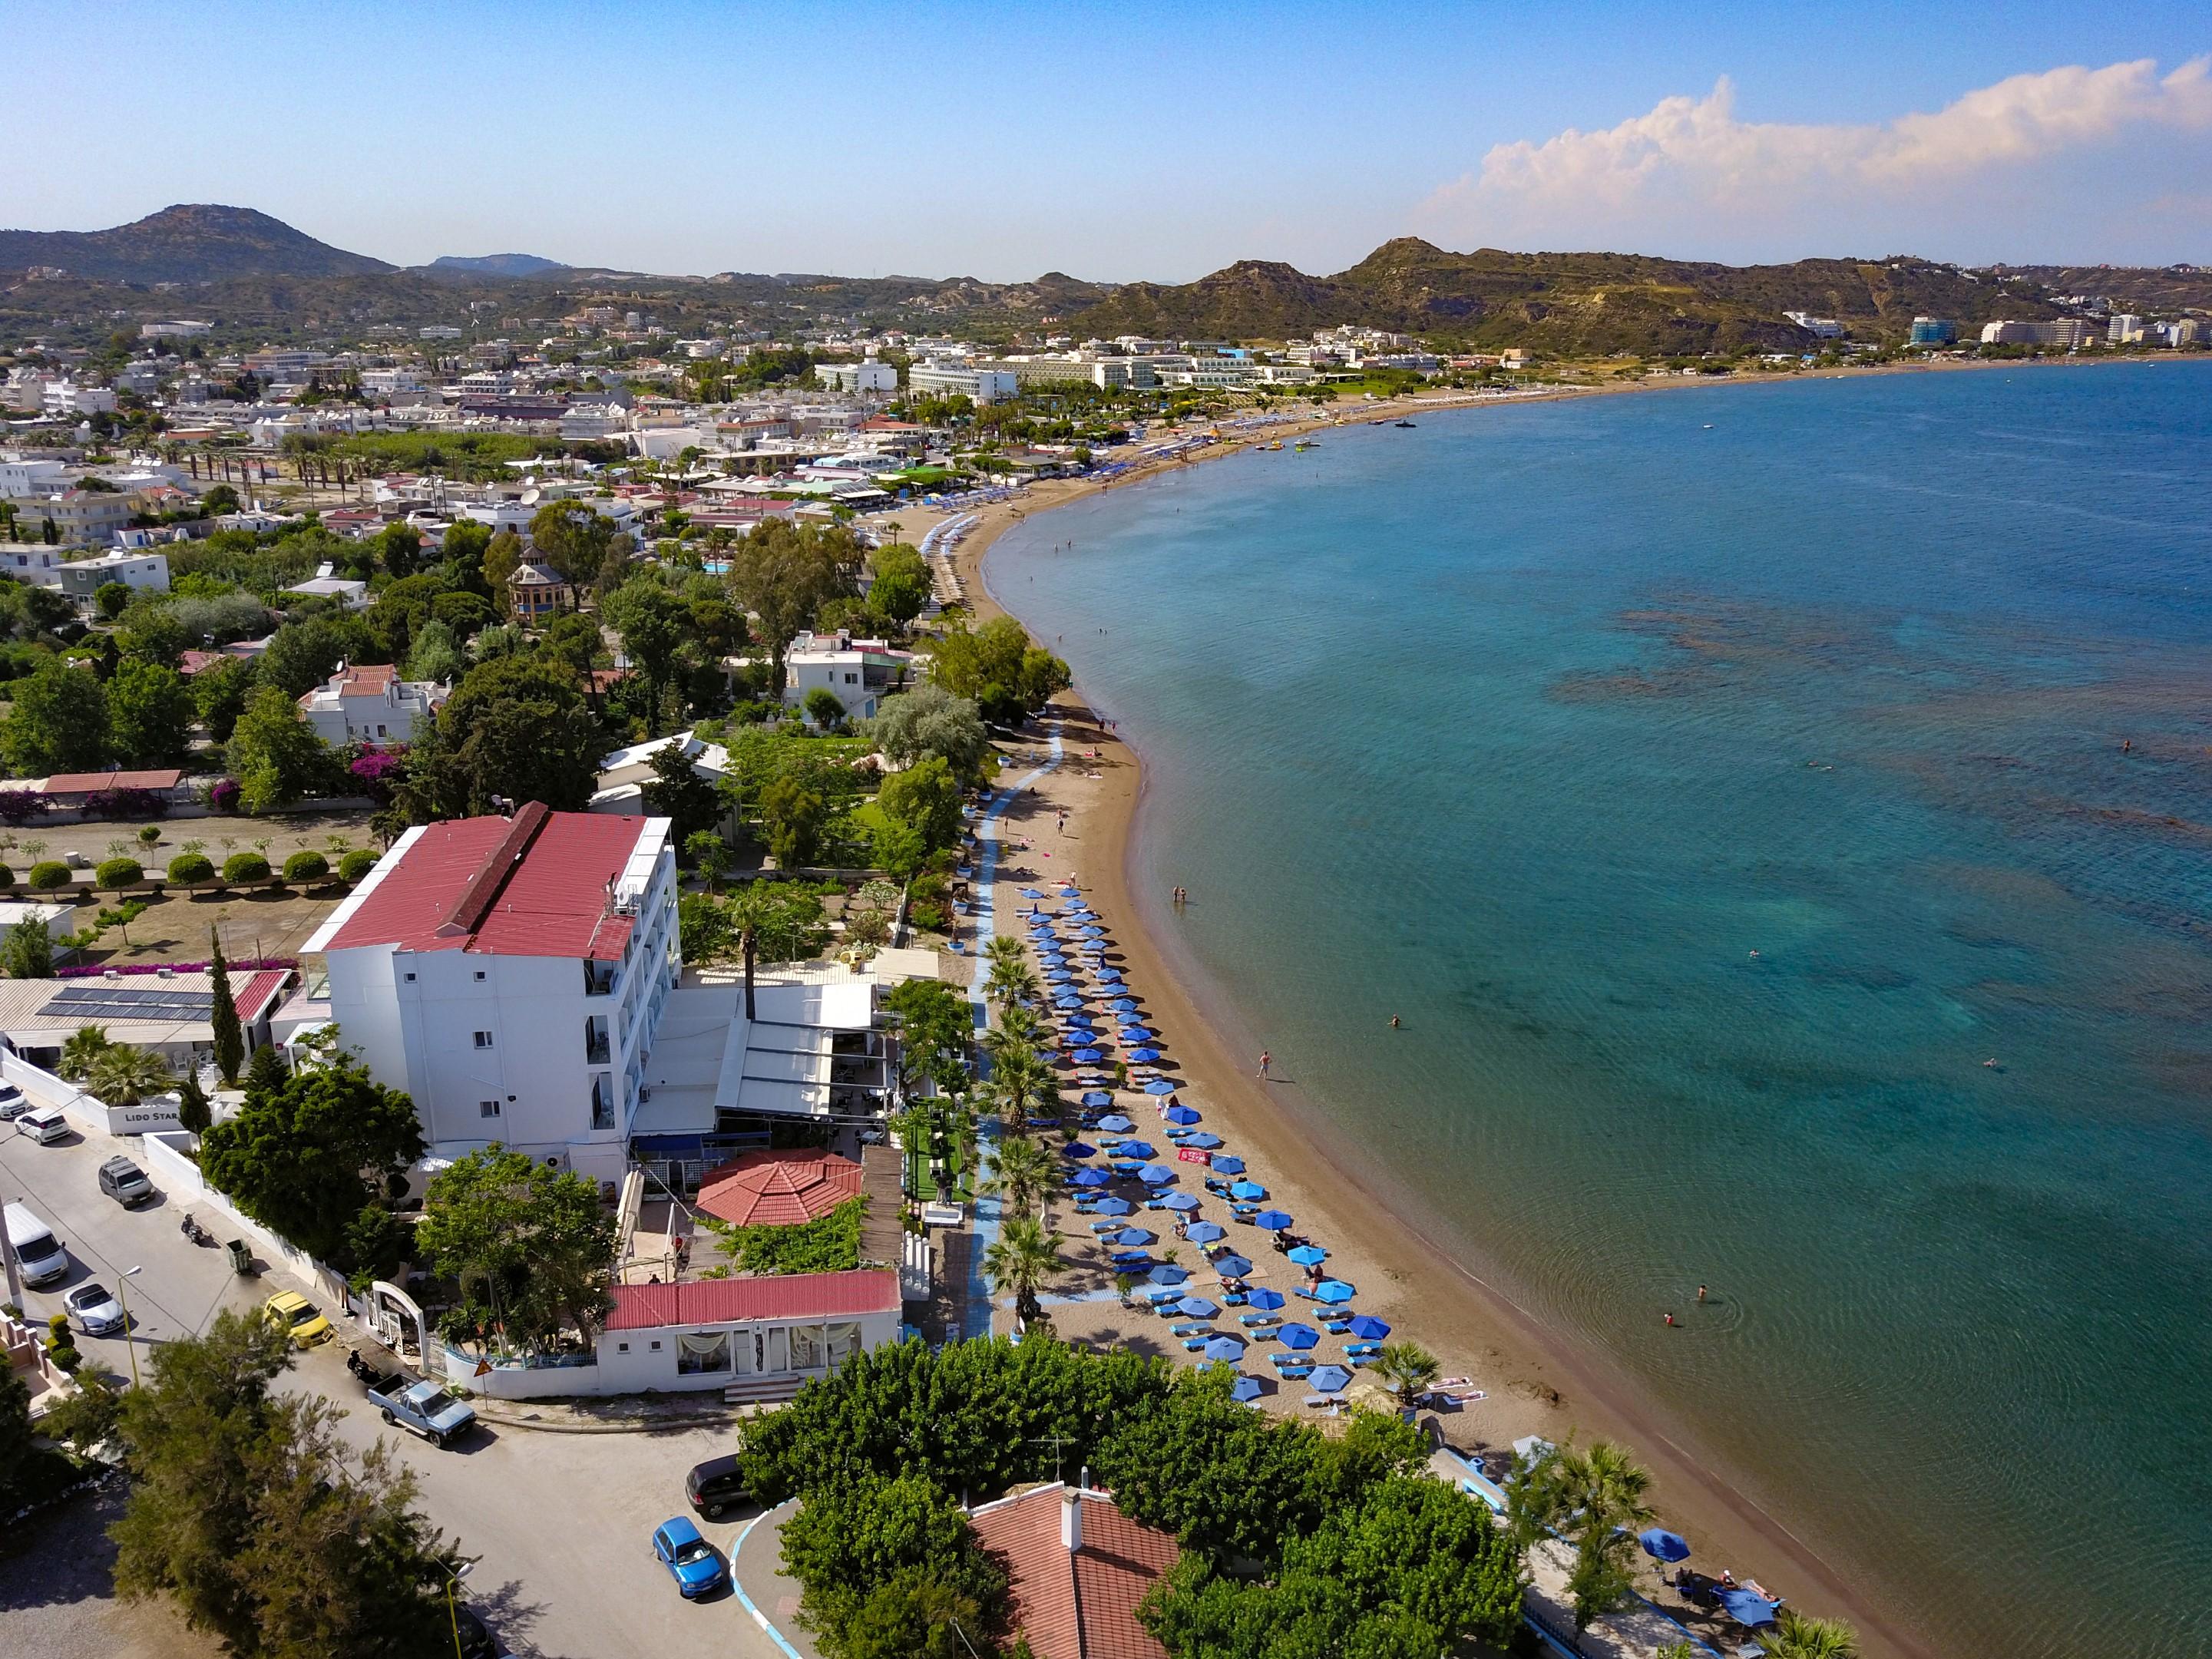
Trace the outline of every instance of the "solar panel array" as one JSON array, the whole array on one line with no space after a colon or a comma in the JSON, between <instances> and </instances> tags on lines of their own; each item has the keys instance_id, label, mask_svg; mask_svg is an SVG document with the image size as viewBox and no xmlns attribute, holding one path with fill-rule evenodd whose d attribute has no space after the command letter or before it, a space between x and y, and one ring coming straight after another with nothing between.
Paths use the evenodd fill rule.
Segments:
<instances>
[{"instance_id":1,"label":"solar panel array","mask_svg":"<svg viewBox=\"0 0 2212 1659\"><path fill-rule=\"evenodd\" d=\"M60 992L45 1005L42 1013L90 1021L105 1018L149 1021L205 1021L211 1017L213 997L212 990L187 990L164 982L139 988L101 983L71 987Z\"/></svg>"}]
</instances>

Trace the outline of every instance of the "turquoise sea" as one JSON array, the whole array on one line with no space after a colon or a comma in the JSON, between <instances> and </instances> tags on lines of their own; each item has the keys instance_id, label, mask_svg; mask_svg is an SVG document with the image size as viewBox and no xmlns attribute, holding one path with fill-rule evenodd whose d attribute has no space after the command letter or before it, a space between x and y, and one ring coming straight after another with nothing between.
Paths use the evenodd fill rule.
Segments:
<instances>
[{"instance_id":1,"label":"turquoise sea","mask_svg":"<svg viewBox=\"0 0 2212 1659\"><path fill-rule=\"evenodd\" d=\"M1947 1655L2030 1656L2212 1654L2212 362L1792 381L1431 415L1413 429L1346 428L1309 453L1245 453L1040 516L992 550L990 587L1061 653L1148 765L1135 873L1212 997L1437 1237L1600 1353L1719 1458L1734 1480ZM1178 883L1194 900L1179 920L1157 901Z\"/></svg>"}]
</instances>

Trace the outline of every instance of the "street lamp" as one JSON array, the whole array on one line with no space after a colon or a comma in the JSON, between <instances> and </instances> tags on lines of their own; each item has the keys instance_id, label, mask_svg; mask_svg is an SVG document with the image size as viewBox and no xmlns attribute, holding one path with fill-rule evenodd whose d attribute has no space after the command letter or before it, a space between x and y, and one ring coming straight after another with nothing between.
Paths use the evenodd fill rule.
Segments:
<instances>
[{"instance_id":1,"label":"street lamp","mask_svg":"<svg viewBox=\"0 0 2212 1659\"><path fill-rule=\"evenodd\" d=\"M134 1389L141 1385L126 1294L126 1280L143 1271L143 1263L124 1271L118 1279L118 1300L124 1320L123 1337L130 1361Z\"/></svg>"},{"instance_id":2,"label":"street lamp","mask_svg":"<svg viewBox=\"0 0 2212 1659\"><path fill-rule=\"evenodd\" d=\"M458 1623L457 1593L459 1583L472 1571L474 1562L465 1560L455 1565L448 1565L442 1562L438 1564L447 1577L447 1595L457 1659L466 1659L462 1649Z\"/></svg>"}]
</instances>

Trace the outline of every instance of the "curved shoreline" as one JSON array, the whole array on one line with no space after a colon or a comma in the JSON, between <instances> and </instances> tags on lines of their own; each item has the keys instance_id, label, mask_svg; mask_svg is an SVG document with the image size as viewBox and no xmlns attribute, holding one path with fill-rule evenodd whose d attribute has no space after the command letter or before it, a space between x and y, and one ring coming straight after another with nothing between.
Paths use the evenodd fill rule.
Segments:
<instances>
[{"instance_id":1,"label":"curved shoreline","mask_svg":"<svg viewBox=\"0 0 2212 1659\"><path fill-rule=\"evenodd\" d=\"M1367 1261L1357 1271L1389 1281L1401 1328L1437 1351L1451 1370L1468 1361L1482 1382L1511 1384L1510 1431L1618 1438L1634 1447L1653 1472L1658 1508L1698 1541L1699 1557L1784 1581L1793 1601L1851 1619L1869 1654L1931 1655L1879 1585L1850 1580L1722 1470L1725 1460L1704 1451L1621 1371L1572 1333L1550 1325L1395 1206L1372 1201L1388 1172L1367 1173L1340 1127L1300 1103L1294 1086L1261 1087L1231 1054L1241 1021L1225 994L1174 939L1174 917L1151 899L1136 842L1149 784L1139 757L1125 740L1100 730L1096 739L1108 786L1086 817L1086 879L1104 915L1121 919L1128 967L1178 1041L1192 1088L1263 1161L1285 1203ZM955 554L975 608L983 615L1003 611L981 569L990 545L1014 522L1112 487L1080 482L1038 486L1027 503L989 507ZM1270 428L1270 434L1456 407L1492 407L1507 400L1452 404L1436 398L1364 404L1353 420L1320 420ZM1446 1419L1447 1431L1463 1443L1498 1444L1508 1434L1481 1425ZM1187 462L1157 462L1115 483L1141 482ZM1249 444L1249 436L1198 453L1193 459L1213 459ZM1593 389L1565 389L1512 402L1604 394ZM1079 689L1065 701L1071 717L1091 720ZM1930 372L1934 365L1856 373ZM1708 380L1618 387L1621 392ZM1778 384L1765 377L1719 384ZM2013 364L1958 364L1945 368L1996 368Z\"/></svg>"}]
</instances>

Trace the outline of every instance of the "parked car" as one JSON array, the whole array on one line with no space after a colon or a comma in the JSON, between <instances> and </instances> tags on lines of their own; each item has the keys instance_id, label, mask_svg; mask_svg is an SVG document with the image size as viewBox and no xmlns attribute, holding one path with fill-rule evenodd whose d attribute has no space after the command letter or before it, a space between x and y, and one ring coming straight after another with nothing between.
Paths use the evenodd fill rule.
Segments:
<instances>
[{"instance_id":1,"label":"parked car","mask_svg":"<svg viewBox=\"0 0 2212 1659\"><path fill-rule=\"evenodd\" d=\"M103 1163L97 1174L100 1190L127 1208L149 1201L157 1194L148 1176L127 1157L118 1155Z\"/></svg>"},{"instance_id":2,"label":"parked car","mask_svg":"<svg viewBox=\"0 0 2212 1659\"><path fill-rule=\"evenodd\" d=\"M12 1121L30 1109L30 1103L19 1089L11 1085L0 1084L0 1121Z\"/></svg>"},{"instance_id":3,"label":"parked car","mask_svg":"<svg viewBox=\"0 0 2212 1659\"><path fill-rule=\"evenodd\" d=\"M454 1620L458 1628L459 1647L461 1659L500 1659L502 1650L481 1616L467 1602L458 1603L454 1610Z\"/></svg>"},{"instance_id":4,"label":"parked car","mask_svg":"<svg viewBox=\"0 0 2212 1659\"><path fill-rule=\"evenodd\" d=\"M694 1599L717 1589L725 1582L726 1571L720 1555L705 1540L689 1517L675 1516L664 1522L653 1534L653 1552L671 1573L684 1599Z\"/></svg>"},{"instance_id":5,"label":"parked car","mask_svg":"<svg viewBox=\"0 0 2212 1659\"><path fill-rule=\"evenodd\" d=\"M70 1289L63 1298L69 1313L87 1335L102 1336L123 1333L128 1327L123 1308L109 1291L96 1282L88 1282Z\"/></svg>"},{"instance_id":6,"label":"parked car","mask_svg":"<svg viewBox=\"0 0 2212 1659\"><path fill-rule=\"evenodd\" d=\"M4 1206L4 1223L8 1240L14 1252L22 1283L35 1289L64 1277L70 1269L70 1256L51 1228L22 1203L10 1202Z\"/></svg>"},{"instance_id":7,"label":"parked car","mask_svg":"<svg viewBox=\"0 0 2212 1659\"><path fill-rule=\"evenodd\" d=\"M334 1333L325 1316L301 1293L286 1290L270 1297L264 1305L268 1316L287 1329L295 1344L301 1348L310 1347L329 1339Z\"/></svg>"},{"instance_id":8,"label":"parked car","mask_svg":"<svg viewBox=\"0 0 2212 1659\"><path fill-rule=\"evenodd\" d=\"M27 1135L39 1144L52 1144L66 1139L72 1132L65 1115L57 1108L35 1107L17 1115L15 1121L18 1134Z\"/></svg>"},{"instance_id":9,"label":"parked car","mask_svg":"<svg viewBox=\"0 0 2212 1659\"><path fill-rule=\"evenodd\" d=\"M471 1406L453 1398L441 1384L416 1377L399 1369L383 1370L357 1352L349 1356L348 1368L364 1383L370 1402L377 1407L386 1425L404 1426L421 1435L441 1449L467 1434L478 1422Z\"/></svg>"},{"instance_id":10,"label":"parked car","mask_svg":"<svg viewBox=\"0 0 2212 1659\"><path fill-rule=\"evenodd\" d=\"M750 1495L738 1470L739 1460L733 1455L707 1460L691 1469L685 1480L685 1492L694 1509L703 1517L711 1520L718 1519L727 1510L745 1502Z\"/></svg>"}]
</instances>

